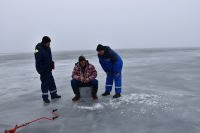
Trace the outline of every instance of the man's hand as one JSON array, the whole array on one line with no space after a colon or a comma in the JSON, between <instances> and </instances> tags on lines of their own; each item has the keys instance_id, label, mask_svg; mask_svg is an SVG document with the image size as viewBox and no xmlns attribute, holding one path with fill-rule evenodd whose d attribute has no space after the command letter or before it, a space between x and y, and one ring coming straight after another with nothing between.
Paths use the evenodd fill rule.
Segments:
<instances>
[{"instance_id":1,"label":"man's hand","mask_svg":"<svg viewBox=\"0 0 200 133\"><path fill-rule=\"evenodd\" d=\"M89 78L86 78L85 82L87 83L91 80Z\"/></svg>"},{"instance_id":2,"label":"man's hand","mask_svg":"<svg viewBox=\"0 0 200 133\"><path fill-rule=\"evenodd\" d=\"M109 72L106 72L107 76Z\"/></svg>"},{"instance_id":3,"label":"man's hand","mask_svg":"<svg viewBox=\"0 0 200 133\"><path fill-rule=\"evenodd\" d=\"M84 80L84 77L81 77L81 82L84 82L85 78Z\"/></svg>"},{"instance_id":4,"label":"man's hand","mask_svg":"<svg viewBox=\"0 0 200 133\"><path fill-rule=\"evenodd\" d=\"M118 76L116 77L119 77L120 74L119 73L114 75Z\"/></svg>"}]
</instances>

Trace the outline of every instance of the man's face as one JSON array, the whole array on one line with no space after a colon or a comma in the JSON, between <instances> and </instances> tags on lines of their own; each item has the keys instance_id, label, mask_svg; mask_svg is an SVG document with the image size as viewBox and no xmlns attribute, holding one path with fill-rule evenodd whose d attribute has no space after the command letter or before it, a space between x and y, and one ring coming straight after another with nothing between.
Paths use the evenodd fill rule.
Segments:
<instances>
[{"instance_id":1,"label":"man's face","mask_svg":"<svg viewBox=\"0 0 200 133\"><path fill-rule=\"evenodd\" d=\"M48 47L50 46L50 42L48 43L44 44Z\"/></svg>"},{"instance_id":2,"label":"man's face","mask_svg":"<svg viewBox=\"0 0 200 133\"><path fill-rule=\"evenodd\" d=\"M105 51L106 50L101 50L103 51L97 51L100 56L103 56Z\"/></svg>"},{"instance_id":3,"label":"man's face","mask_svg":"<svg viewBox=\"0 0 200 133\"><path fill-rule=\"evenodd\" d=\"M86 61L81 61L80 63L81 67L85 67L86 63Z\"/></svg>"}]
</instances>

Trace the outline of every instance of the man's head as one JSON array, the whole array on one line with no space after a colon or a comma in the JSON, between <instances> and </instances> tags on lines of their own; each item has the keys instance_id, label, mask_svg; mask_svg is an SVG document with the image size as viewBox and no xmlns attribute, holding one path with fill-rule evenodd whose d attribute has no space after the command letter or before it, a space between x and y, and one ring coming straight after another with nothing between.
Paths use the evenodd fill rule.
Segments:
<instances>
[{"instance_id":1,"label":"man's head","mask_svg":"<svg viewBox=\"0 0 200 133\"><path fill-rule=\"evenodd\" d=\"M85 67L86 63L86 60L84 56L80 56L79 58L79 62L81 66L81 67Z\"/></svg>"},{"instance_id":2,"label":"man's head","mask_svg":"<svg viewBox=\"0 0 200 133\"><path fill-rule=\"evenodd\" d=\"M105 51L105 47L103 45L99 44L96 49L96 50L100 56L103 56Z\"/></svg>"},{"instance_id":3,"label":"man's head","mask_svg":"<svg viewBox=\"0 0 200 133\"><path fill-rule=\"evenodd\" d=\"M47 36L44 36L42 39L42 43L48 47L50 46L51 39Z\"/></svg>"}]
</instances>

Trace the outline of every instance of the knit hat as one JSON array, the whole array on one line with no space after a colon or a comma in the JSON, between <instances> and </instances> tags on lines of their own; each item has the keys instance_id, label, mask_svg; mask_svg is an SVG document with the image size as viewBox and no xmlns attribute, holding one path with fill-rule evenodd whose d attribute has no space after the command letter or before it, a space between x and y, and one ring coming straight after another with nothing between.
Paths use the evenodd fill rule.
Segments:
<instances>
[{"instance_id":1,"label":"knit hat","mask_svg":"<svg viewBox=\"0 0 200 133\"><path fill-rule=\"evenodd\" d=\"M103 45L99 44L96 49L96 51L100 51L105 50L105 47Z\"/></svg>"},{"instance_id":2,"label":"knit hat","mask_svg":"<svg viewBox=\"0 0 200 133\"><path fill-rule=\"evenodd\" d=\"M44 44L52 42L51 41L51 40L48 36L44 36L42 39L42 43Z\"/></svg>"},{"instance_id":3,"label":"knit hat","mask_svg":"<svg viewBox=\"0 0 200 133\"><path fill-rule=\"evenodd\" d=\"M84 61L86 61L85 57L83 55L79 57L79 62Z\"/></svg>"}]
</instances>

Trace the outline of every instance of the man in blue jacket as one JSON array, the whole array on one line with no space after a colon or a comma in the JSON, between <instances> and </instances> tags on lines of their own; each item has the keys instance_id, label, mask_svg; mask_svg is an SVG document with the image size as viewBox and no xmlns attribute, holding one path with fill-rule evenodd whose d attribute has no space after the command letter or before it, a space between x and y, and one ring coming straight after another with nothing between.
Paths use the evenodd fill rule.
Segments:
<instances>
[{"instance_id":1,"label":"man in blue jacket","mask_svg":"<svg viewBox=\"0 0 200 133\"><path fill-rule=\"evenodd\" d=\"M41 89L43 94L42 95L43 101L46 103L50 103L50 100L48 98L48 91L50 91L51 97L51 99L60 98L62 97L59 95L57 95L57 91L54 79L52 73L53 64L51 50L50 45L51 39L49 37L45 36L42 38L42 42L37 44L35 48L35 63L37 72L40 74L41 85Z\"/></svg>"},{"instance_id":2,"label":"man in blue jacket","mask_svg":"<svg viewBox=\"0 0 200 133\"><path fill-rule=\"evenodd\" d=\"M101 65L101 66L106 73L107 74L106 83L105 92L101 95L103 96L110 95L110 93L112 89L113 84L113 80L115 80L115 93L116 93L113 97L113 98L117 98L121 96L121 84L122 86L121 80L122 76L121 75L123 64L123 62L120 56L114 51L109 47L108 46L104 46L100 44L99 44L96 49L96 50L98 53L99 62Z\"/></svg>"}]
</instances>

